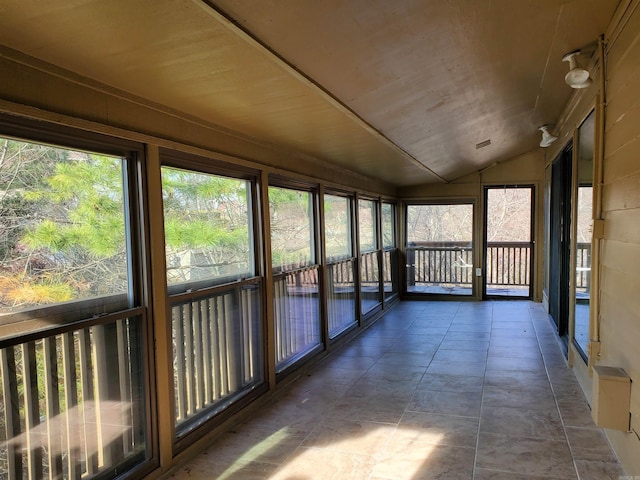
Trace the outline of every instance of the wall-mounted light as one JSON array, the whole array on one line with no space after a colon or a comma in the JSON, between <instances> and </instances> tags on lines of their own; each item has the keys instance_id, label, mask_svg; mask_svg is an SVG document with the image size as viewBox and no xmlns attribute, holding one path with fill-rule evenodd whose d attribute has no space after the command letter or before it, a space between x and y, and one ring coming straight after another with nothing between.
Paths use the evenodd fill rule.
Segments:
<instances>
[{"instance_id":1,"label":"wall-mounted light","mask_svg":"<svg viewBox=\"0 0 640 480\"><path fill-rule=\"evenodd\" d=\"M561 61L565 62L569 62L570 70L565 76L565 82L571 87L577 89L585 88L591 85L592 81L587 70L579 66L577 59L581 52L578 50L566 54Z\"/></svg>"},{"instance_id":2,"label":"wall-mounted light","mask_svg":"<svg viewBox=\"0 0 640 480\"><path fill-rule=\"evenodd\" d=\"M549 125L544 125L540 127L539 128L539 129L542 133L542 138L539 145L544 148L550 146L557 138L558 137L554 136L548 131Z\"/></svg>"}]
</instances>

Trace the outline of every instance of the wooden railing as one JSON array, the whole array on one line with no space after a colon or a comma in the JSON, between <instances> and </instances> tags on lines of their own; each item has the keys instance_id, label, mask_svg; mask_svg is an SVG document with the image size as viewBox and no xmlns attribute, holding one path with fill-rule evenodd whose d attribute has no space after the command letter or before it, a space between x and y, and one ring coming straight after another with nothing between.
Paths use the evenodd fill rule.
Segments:
<instances>
[{"instance_id":1,"label":"wooden railing","mask_svg":"<svg viewBox=\"0 0 640 480\"><path fill-rule=\"evenodd\" d=\"M473 276L473 256L472 247L466 242L437 242L425 243L407 248L407 280L409 285L425 284L444 285L471 285Z\"/></svg>"},{"instance_id":2,"label":"wooden railing","mask_svg":"<svg viewBox=\"0 0 640 480\"><path fill-rule=\"evenodd\" d=\"M355 259L348 258L328 264L327 269L327 313L330 338L334 338L350 326L357 323L355 304L356 300L355 289Z\"/></svg>"},{"instance_id":3,"label":"wooden railing","mask_svg":"<svg viewBox=\"0 0 640 480\"><path fill-rule=\"evenodd\" d=\"M409 285L423 284L461 286L472 286L474 266L472 248L465 242L433 242L407 248L407 268ZM494 286L526 286L530 285L531 269L531 244L527 242L489 242L487 246L487 259L486 284Z\"/></svg>"},{"instance_id":4,"label":"wooden railing","mask_svg":"<svg viewBox=\"0 0 640 480\"><path fill-rule=\"evenodd\" d=\"M243 282L212 288L206 291L188 292L171 297L171 303L174 356L173 360L176 419L178 437L183 434L204 417L211 416L250 389L263 381L261 301L261 290L259 281L252 279Z\"/></svg>"},{"instance_id":5,"label":"wooden railing","mask_svg":"<svg viewBox=\"0 0 640 480\"><path fill-rule=\"evenodd\" d=\"M531 243L527 242L489 242L487 245L487 259L486 284L492 286L498 286L502 287L509 286L529 286L531 275Z\"/></svg>"},{"instance_id":6,"label":"wooden railing","mask_svg":"<svg viewBox=\"0 0 640 480\"><path fill-rule=\"evenodd\" d=\"M591 243L585 242L577 242L576 269L576 288L579 292L586 293L590 292L591 274L590 275L591 267Z\"/></svg>"},{"instance_id":7,"label":"wooden railing","mask_svg":"<svg viewBox=\"0 0 640 480\"><path fill-rule=\"evenodd\" d=\"M361 307L362 313L365 314L380 304L381 300L380 272L379 257L380 253L377 249L373 251L360 254L360 279Z\"/></svg>"},{"instance_id":8,"label":"wooden railing","mask_svg":"<svg viewBox=\"0 0 640 480\"><path fill-rule=\"evenodd\" d=\"M392 248L383 251L383 286L386 300L398 293L399 284L399 260L398 249Z\"/></svg>"},{"instance_id":9,"label":"wooden railing","mask_svg":"<svg viewBox=\"0 0 640 480\"><path fill-rule=\"evenodd\" d=\"M90 478L106 471L113 471L122 463L131 461L137 455L141 461L145 456L144 367L143 363L142 326L145 313L142 308L116 314L107 315L41 333L33 333L18 339L1 341L0 362L2 410L0 414L0 478L20 479L63 478L75 479Z\"/></svg>"}]
</instances>

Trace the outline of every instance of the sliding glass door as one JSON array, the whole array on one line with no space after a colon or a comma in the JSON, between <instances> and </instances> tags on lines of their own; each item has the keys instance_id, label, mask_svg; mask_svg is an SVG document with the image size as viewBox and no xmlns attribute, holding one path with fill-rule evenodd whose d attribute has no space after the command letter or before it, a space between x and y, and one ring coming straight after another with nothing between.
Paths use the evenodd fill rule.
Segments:
<instances>
[{"instance_id":1,"label":"sliding glass door","mask_svg":"<svg viewBox=\"0 0 640 480\"><path fill-rule=\"evenodd\" d=\"M534 190L532 186L500 186L500 187L485 187L485 239L484 298L512 297L531 298L531 286L533 259L533 220Z\"/></svg>"}]
</instances>

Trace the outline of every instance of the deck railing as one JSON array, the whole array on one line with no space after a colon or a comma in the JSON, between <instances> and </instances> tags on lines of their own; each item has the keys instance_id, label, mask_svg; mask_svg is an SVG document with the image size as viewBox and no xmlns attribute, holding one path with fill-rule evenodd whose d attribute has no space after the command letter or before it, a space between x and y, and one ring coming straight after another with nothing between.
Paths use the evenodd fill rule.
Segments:
<instances>
[{"instance_id":1,"label":"deck railing","mask_svg":"<svg viewBox=\"0 0 640 480\"><path fill-rule=\"evenodd\" d=\"M577 242L576 269L576 290L580 293L586 293L590 292L590 283L591 277L590 273L591 267L591 243L587 242Z\"/></svg>"},{"instance_id":2,"label":"deck railing","mask_svg":"<svg viewBox=\"0 0 640 480\"><path fill-rule=\"evenodd\" d=\"M417 246L413 246L407 249L408 285L436 285L471 286L474 273L472 247L466 242L426 242ZM530 285L531 244L527 242L489 242L487 246L487 285L506 287L518 287Z\"/></svg>"},{"instance_id":3,"label":"deck railing","mask_svg":"<svg viewBox=\"0 0 640 480\"><path fill-rule=\"evenodd\" d=\"M487 247L486 283L488 286L507 287L528 287L530 284L531 272L531 242L488 242Z\"/></svg>"},{"instance_id":4,"label":"deck railing","mask_svg":"<svg viewBox=\"0 0 640 480\"><path fill-rule=\"evenodd\" d=\"M473 256L472 247L466 242L426 242L407 248L408 285L471 285L473 277Z\"/></svg>"},{"instance_id":5,"label":"deck railing","mask_svg":"<svg viewBox=\"0 0 640 480\"><path fill-rule=\"evenodd\" d=\"M355 304L356 306L355 261L354 257L328 262L327 269L327 313L330 338L334 338L349 327L357 323Z\"/></svg>"},{"instance_id":6,"label":"deck railing","mask_svg":"<svg viewBox=\"0 0 640 480\"><path fill-rule=\"evenodd\" d=\"M321 342L320 321L319 274L319 266L313 265L306 267L294 269L274 276L274 315L276 342L276 368L279 373L297 359L319 346Z\"/></svg>"},{"instance_id":7,"label":"deck railing","mask_svg":"<svg viewBox=\"0 0 640 480\"><path fill-rule=\"evenodd\" d=\"M254 278L233 284L212 288L205 291L187 292L170 297L171 303L174 357L173 362L177 435L183 434L193 426L199 424L202 418L213 414L263 381L262 345L261 294L260 282Z\"/></svg>"},{"instance_id":8,"label":"deck railing","mask_svg":"<svg viewBox=\"0 0 640 480\"><path fill-rule=\"evenodd\" d=\"M142 351L144 309L135 309L123 313L106 315L40 333L33 333L19 340L2 340L0 351L0 399L0 478L17 479L66 478L72 479L90 478L107 470L113 471L120 464L137 456L143 460L145 452L144 371Z\"/></svg>"}]
</instances>

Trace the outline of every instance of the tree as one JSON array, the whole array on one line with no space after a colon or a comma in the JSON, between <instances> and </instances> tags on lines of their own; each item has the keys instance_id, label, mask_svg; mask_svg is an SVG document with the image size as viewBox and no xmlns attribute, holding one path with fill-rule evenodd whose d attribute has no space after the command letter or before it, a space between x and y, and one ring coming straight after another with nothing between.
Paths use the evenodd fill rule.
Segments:
<instances>
[{"instance_id":1,"label":"tree","mask_svg":"<svg viewBox=\"0 0 640 480\"><path fill-rule=\"evenodd\" d=\"M123 183L123 160L119 158L75 151L3 138L0 156L0 227L2 242L0 265L0 302L3 310L10 311L41 304L59 302L126 291L127 277Z\"/></svg>"}]
</instances>

